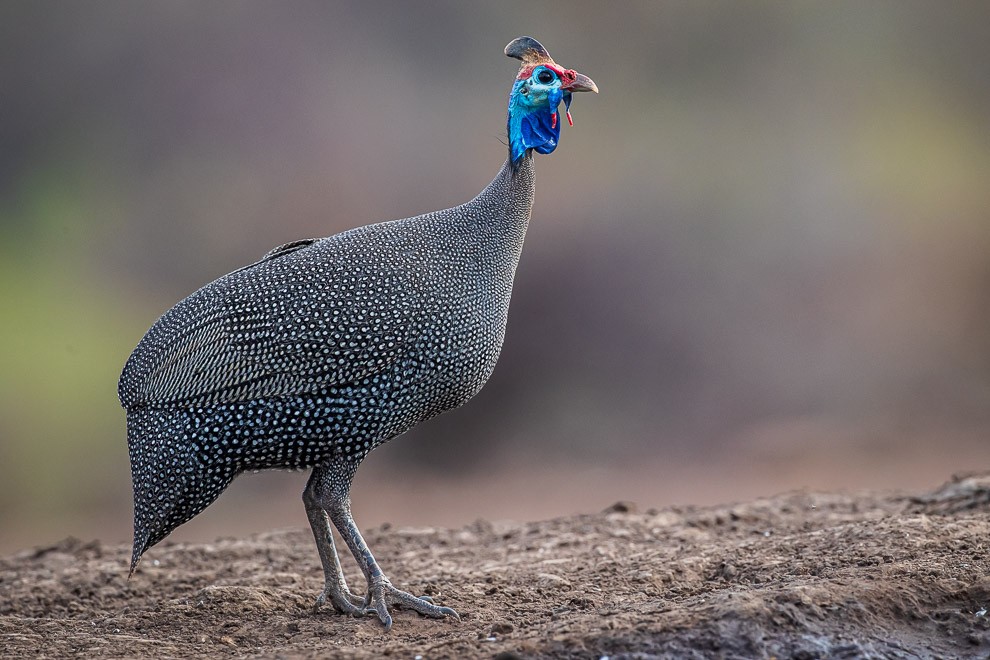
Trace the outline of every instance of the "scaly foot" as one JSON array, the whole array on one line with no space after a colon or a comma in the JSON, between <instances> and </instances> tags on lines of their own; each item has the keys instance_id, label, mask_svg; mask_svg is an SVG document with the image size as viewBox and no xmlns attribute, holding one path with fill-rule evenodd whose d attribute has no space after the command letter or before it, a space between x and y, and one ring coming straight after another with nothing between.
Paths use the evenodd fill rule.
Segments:
<instances>
[{"instance_id":1,"label":"scaly foot","mask_svg":"<svg viewBox=\"0 0 990 660\"><path fill-rule=\"evenodd\" d=\"M390 583L388 579L383 576L369 585L370 606L365 610L369 613L375 612L387 631L392 626L392 618L387 609L388 604L394 604L411 609L423 615L433 618L453 617L459 621L460 617L453 608L436 606L430 597L417 597L396 588Z\"/></svg>"}]
</instances>

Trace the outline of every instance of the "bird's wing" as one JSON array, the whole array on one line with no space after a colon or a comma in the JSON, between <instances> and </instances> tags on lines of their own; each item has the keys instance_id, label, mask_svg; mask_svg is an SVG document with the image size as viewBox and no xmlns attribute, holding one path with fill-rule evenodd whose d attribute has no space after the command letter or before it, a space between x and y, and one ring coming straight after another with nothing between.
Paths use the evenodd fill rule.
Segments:
<instances>
[{"instance_id":1,"label":"bird's wing","mask_svg":"<svg viewBox=\"0 0 990 660\"><path fill-rule=\"evenodd\" d=\"M207 285L168 311L149 331L126 364L119 386L120 400L126 408L182 403L199 406L269 397L311 395L332 386L360 385L396 360L407 337L410 304L388 304L388 290L402 290L402 273L375 265L374 260L340 259L340 267L313 247L315 239L286 244L268 253L262 260Z\"/></svg>"},{"instance_id":2,"label":"bird's wing","mask_svg":"<svg viewBox=\"0 0 990 660\"><path fill-rule=\"evenodd\" d=\"M306 239L301 239L289 242L278 246L266 253L257 261L242 267L234 271L227 276L254 268L258 265L310 246L320 240L319 238L308 238Z\"/></svg>"},{"instance_id":3,"label":"bird's wing","mask_svg":"<svg viewBox=\"0 0 990 660\"><path fill-rule=\"evenodd\" d=\"M320 240L319 238L309 238L289 242L281 245L269 251L257 262L247 267L249 268L261 263L284 256L290 253L310 246Z\"/></svg>"}]
</instances>

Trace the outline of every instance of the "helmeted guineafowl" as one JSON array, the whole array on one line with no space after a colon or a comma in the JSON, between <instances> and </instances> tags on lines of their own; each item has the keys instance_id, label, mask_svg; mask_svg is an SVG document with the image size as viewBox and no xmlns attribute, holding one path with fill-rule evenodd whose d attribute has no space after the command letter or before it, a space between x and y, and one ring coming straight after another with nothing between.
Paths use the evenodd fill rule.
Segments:
<instances>
[{"instance_id":1,"label":"helmeted guineafowl","mask_svg":"<svg viewBox=\"0 0 990 660\"><path fill-rule=\"evenodd\" d=\"M503 341L513 280L528 225L534 193L533 150L547 155L558 145L560 102L569 108L572 92L598 90L592 79L557 65L537 40L522 36L506 46L505 54L523 61L510 95L508 117L509 158L493 181L473 200L460 206L415 217L359 227L328 238L295 241L274 249L258 261L207 284L165 313L146 334L127 361L119 382L119 398L126 411L134 500L133 572L143 553L211 504L239 473L250 470L314 468L302 496L325 573L325 587L318 601L350 614L376 613L388 629L392 622L386 605L396 603L431 617L457 616L454 610L396 589L382 573L350 513L349 488L357 467L371 450L425 420L464 404L483 387L493 370ZM353 594L344 581L331 530L332 521L368 581L367 597Z\"/></svg>"}]
</instances>

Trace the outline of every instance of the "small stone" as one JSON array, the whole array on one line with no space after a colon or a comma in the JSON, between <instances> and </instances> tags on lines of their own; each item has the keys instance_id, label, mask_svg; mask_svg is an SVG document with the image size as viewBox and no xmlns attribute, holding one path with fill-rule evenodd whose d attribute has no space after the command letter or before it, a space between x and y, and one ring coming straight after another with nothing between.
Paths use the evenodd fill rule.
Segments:
<instances>
[{"instance_id":1,"label":"small stone","mask_svg":"<svg viewBox=\"0 0 990 660\"><path fill-rule=\"evenodd\" d=\"M510 623L502 621L500 622L492 623L489 634L492 635L504 635L510 633L514 630L514 626Z\"/></svg>"}]
</instances>

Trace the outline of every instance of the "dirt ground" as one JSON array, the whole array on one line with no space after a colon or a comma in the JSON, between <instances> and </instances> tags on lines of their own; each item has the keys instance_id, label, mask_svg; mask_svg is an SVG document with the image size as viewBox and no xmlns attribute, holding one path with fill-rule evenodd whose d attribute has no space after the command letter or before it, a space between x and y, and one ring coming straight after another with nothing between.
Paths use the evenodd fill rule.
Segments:
<instances>
[{"instance_id":1,"label":"dirt ground","mask_svg":"<svg viewBox=\"0 0 990 660\"><path fill-rule=\"evenodd\" d=\"M148 552L133 579L125 580L129 548L73 539L0 559L0 657L197 657L602 658L990 658L990 475L955 478L934 492L919 495L794 493L740 504L646 510L621 502L598 514L527 523L478 523L459 529L373 529L366 539L395 585L459 610L462 621L428 619L393 607L394 626L388 634L375 619L347 617L311 607L323 581L311 532L299 529L195 545L166 542ZM348 564L351 585L362 584Z\"/></svg>"}]
</instances>

